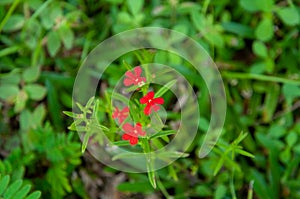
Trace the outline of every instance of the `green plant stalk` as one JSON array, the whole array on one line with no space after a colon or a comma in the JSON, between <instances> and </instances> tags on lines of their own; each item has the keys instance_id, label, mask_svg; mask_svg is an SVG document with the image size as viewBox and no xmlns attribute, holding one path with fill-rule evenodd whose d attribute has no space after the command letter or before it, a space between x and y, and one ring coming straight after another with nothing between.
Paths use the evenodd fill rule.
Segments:
<instances>
[{"instance_id":1,"label":"green plant stalk","mask_svg":"<svg viewBox=\"0 0 300 199\"><path fill-rule=\"evenodd\" d=\"M169 194L163 184L160 180L158 176L157 183L158 187L162 193L165 197L165 198L170 199L174 198L173 197L169 195Z\"/></svg>"},{"instance_id":2,"label":"green plant stalk","mask_svg":"<svg viewBox=\"0 0 300 199\"><path fill-rule=\"evenodd\" d=\"M53 0L48 0L42 4L41 7L39 7L31 17L30 20L31 20L39 16L40 12L41 14L42 12Z\"/></svg>"},{"instance_id":3,"label":"green plant stalk","mask_svg":"<svg viewBox=\"0 0 300 199\"><path fill-rule=\"evenodd\" d=\"M234 179L235 169L233 168L232 167L231 174L230 186L231 194L233 199L237 199L235 192L234 183ZM233 162L235 158L235 153L234 149L236 146L235 147L235 142L233 142L232 154L232 158Z\"/></svg>"},{"instance_id":4,"label":"green plant stalk","mask_svg":"<svg viewBox=\"0 0 300 199\"><path fill-rule=\"evenodd\" d=\"M207 9L210 3L210 0L205 0L202 8L202 13L205 14L206 14Z\"/></svg>"},{"instance_id":5,"label":"green plant stalk","mask_svg":"<svg viewBox=\"0 0 300 199\"><path fill-rule=\"evenodd\" d=\"M32 65L33 67L37 66L38 62L38 59L41 53L42 41L41 39L40 39L32 55L31 67Z\"/></svg>"},{"instance_id":6,"label":"green plant stalk","mask_svg":"<svg viewBox=\"0 0 300 199\"><path fill-rule=\"evenodd\" d=\"M155 190L157 186L156 183L156 178L155 174L154 167L151 155L151 151L148 139L146 138L142 138L141 141L142 141L141 143L144 150L144 153L146 157L147 170L148 176L150 183Z\"/></svg>"},{"instance_id":7,"label":"green plant stalk","mask_svg":"<svg viewBox=\"0 0 300 199\"><path fill-rule=\"evenodd\" d=\"M237 199L235 192L234 183L234 178L235 170L233 167L231 174L230 186L231 194L233 199Z\"/></svg>"},{"instance_id":8,"label":"green plant stalk","mask_svg":"<svg viewBox=\"0 0 300 199\"><path fill-rule=\"evenodd\" d=\"M274 82L281 83L292 84L296 85L300 85L300 80L294 80L278 77L274 76L270 76L257 74L241 73L231 72L221 72L222 76L223 77L228 78L245 79L250 79L264 81Z\"/></svg>"},{"instance_id":9,"label":"green plant stalk","mask_svg":"<svg viewBox=\"0 0 300 199\"><path fill-rule=\"evenodd\" d=\"M21 1L19 0L15 0L10 8L4 18L1 22L0 25L0 34L4 26L7 22L10 17L19 3Z\"/></svg>"},{"instance_id":10,"label":"green plant stalk","mask_svg":"<svg viewBox=\"0 0 300 199\"><path fill-rule=\"evenodd\" d=\"M247 197L247 199L253 199L253 185L254 181L250 181L249 189Z\"/></svg>"},{"instance_id":11,"label":"green plant stalk","mask_svg":"<svg viewBox=\"0 0 300 199\"><path fill-rule=\"evenodd\" d=\"M7 48L6 48L0 51L0 57L3 57L8 55L11 54L18 52L18 50L21 48L18 46L12 46Z\"/></svg>"}]
</instances>

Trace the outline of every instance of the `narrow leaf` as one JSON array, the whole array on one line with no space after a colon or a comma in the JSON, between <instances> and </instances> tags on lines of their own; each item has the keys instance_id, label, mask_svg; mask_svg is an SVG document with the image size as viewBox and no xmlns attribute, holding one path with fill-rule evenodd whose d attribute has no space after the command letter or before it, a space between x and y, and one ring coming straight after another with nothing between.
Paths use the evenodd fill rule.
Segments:
<instances>
[{"instance_id":1,"label":"narrow leaf","mask_svg":"<svg viewBox=\"0 0 300 199\"><path fill-rule=\"evenodd\" d=\"M177 132L174 130L168 130L166 131L162 131L152 135L151 137L150 135L150 139L158 138L161 137L175 134Z\"/></svg>"},{"instance_id":2,"label":"narrow leaf","mask_svg":"<svg viewBox=\"0 0 300 199\"><path fill-rule=\"evenodd\" d=\"M161 88L159 88L161 89L157 91L155 95L155 98L160 97L170 89L177 81L178 80L173 80L169 82Z\"/></svg>"}]
</instances>

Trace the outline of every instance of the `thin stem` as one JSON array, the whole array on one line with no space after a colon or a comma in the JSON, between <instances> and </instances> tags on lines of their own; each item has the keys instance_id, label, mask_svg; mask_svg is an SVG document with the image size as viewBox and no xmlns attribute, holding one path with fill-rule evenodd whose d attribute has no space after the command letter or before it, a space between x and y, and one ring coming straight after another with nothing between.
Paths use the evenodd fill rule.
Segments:
<instances>
[{"instance_id":1,"label":"thin stem","mask_svg":"<svg viewBox=\"0 0 300 199\"><path fill-rule=\"evenodd\" d=\"M158 177L157 182L158 186L160 190L165 197L165 198L170 199L174 198L173 197L169 195L169 194L165 188L163 184Z\"/></svg>"},{"instance_id":2,"label":"thin stem","mask_svg":"<svg viewBox=\"0 0 300 199\"><path fill-rule=\"evenodd\" d=\"M283 78L282 77L270 76L258 74L241 73L231 72L222 72L222 77L228 78L245 79L250 79L264 81L274 82L281 83L292 84L296 85L300 85L300 80L295 80Z\"/></svg>"},{"instance_id":3,"label":"thin stem","mask_svg":"<svg viewBox=\"0 0 300 199\"><path fill-rule=\"evenodd\" d=\"M47 1L43 3L41 7L39 7L31 17L30 20L34 19L35 18L41 14L39 13L43 13L41 12L54 0L47 0Z\"/></svg>"},{"instance_id":4,"label":"thin stem","mask_svg":"<svg viewBox=\"0 0 300 199\"><path fill-rule=\"evenodd\" d=\"M151 154L151 150L148 139L146 138L142 138L141 141L142 141L142 145L146 159L147 169L148 177L150 182L154 189L155 188L157 187L156 182L156 174L155 174L153 162Z\"/></svg>"},{"instance_id":5,"label":"thin stem","mask_svg":"<svg viewBox=\"0 0 300 199\"><path fill-rule=\"evenodd\" d=\"M20 0L15 0L10 8L7 13L3 20L1 21L0 26L0 34L2 30L2 29L7 22L10 17L17 6L19 4Z\"/></svg>"},{"instance_id":6,"label":"thin stem","mask_svg":"<svg viewBox=\"0 0 300 199\"><path fill-rule=\"evenodd\" d=\"M253 187L254 181L252 181L254 180L250 181L248 193L247 199L252 199L253 197Z\"/></svg>"},{"instance_id":7,"label":"thin stem","mask_svg":"<svg viewBox=\"0 0 300 199\"><path fill-rule=\"evenodd\" d=\"M230 182L230 186L231 194L233 199L237 199L235 192L234 183L234 175L235 171L236 170L232 169L231 179Z\"/></svg>"},{"instance_id":8,"label":"thin stem","mask_svg":"<svg viewBox=\"0 0 300 199\"><path fill-rule=\"evenodd\" d=\"M206 12L210 2L210 0L205 0L202 8L202 13L205 14L206 14Z\"/></svg>"}]
</instances>

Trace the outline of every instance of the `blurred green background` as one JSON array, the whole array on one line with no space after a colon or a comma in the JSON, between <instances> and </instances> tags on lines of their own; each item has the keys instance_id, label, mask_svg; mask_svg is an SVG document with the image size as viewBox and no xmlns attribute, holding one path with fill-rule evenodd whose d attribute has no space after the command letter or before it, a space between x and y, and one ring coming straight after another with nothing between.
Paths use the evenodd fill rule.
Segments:
<instances>
[{"instance_id":1,"label":"blurred green background","mask_svg":"<svg viewBox=\"0 0 300 199\"><path fill-rule=\"evenodd\" d=\"M300 122L300 41L299 37L300 25L300 2L296 0L221 0L186 1L176 0L70 0L66 1L52 0L0 0L0 7L0 168L0 198L8 199L59 198L143 198L151 199L162 198L257 198L261 199L300 198ZM199 159L198 152L201 145L201 135L188 150L189 156L178 160L173 165L158 171L159 180L157 190L151 187L146 174L126 174L109 168L95 160L88 152L81 154L81 143L76 132L70 132L67 127L73 121L61 112L72 108L72 88L79 67L90 51L102 41L111 36L123 31L144 26L164 27L184 33L200 43L215 61L223 78L228 106L225 126L221 137L213 151L203 159ZM209 97L203 82L199 80L199 74L178 57L163 51L155 51L153 57L153 61L171 66L186 76L197 92L201 114L199 125L199 134L203 134L208 126L210 115ZM114 68L108 71L103 80L112 88L126 69L122 64L123 59L132 66L140 64L135 54L128 54L113 63L123 69ZM249 133L243 139L239 136L241 132ZM247 152L241 152L237 146L241 147Z\"/></svg>"}]
</instances>

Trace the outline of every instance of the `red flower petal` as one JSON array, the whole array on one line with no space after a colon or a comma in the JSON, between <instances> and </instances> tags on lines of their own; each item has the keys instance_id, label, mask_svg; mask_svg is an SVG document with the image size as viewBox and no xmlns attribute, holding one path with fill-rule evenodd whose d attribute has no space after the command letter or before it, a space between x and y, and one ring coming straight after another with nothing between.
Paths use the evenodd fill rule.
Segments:
<instances>
[{"instance_id":1,"label":"red flower petal","mask_svg":"<svg viewBox=\"0 0 300 199\"><path fill-rule=\"evenodd\" d=\"M145 115L150 115L151 111L151 105L147 104L147 105L144 110Z\"/></svg>"},{"instance_id":2,"label":"red flower petal","mask_svg":"<svg viewBox=\"0 0 300 199\"><path fill-rule=\"evenodd\" d=\"M153 91L149 91L151 92L148 92L145 96L140 99L140 103L143 104L144 104L148 103L151 98L152 100L154 96L154 92Z\"/></svg>"},{"instance_id":3,"label":"red flower petal","mask_svg":"<svg viewBox=\"0 0 300 199\"><path fill-rule=\"evenodd\" d=\"M142 127L140 123L137 123L136 128L137 132L138 130L138 135L143 136L147 135L146 134L142 129Z\"/></svg>"},{"instance_id":4,"label":"red flower petal","mask_svg":"<svg viewBox=\"0 0 300 199\"><path fill-rule=\"evenodd\" d=\"M128 113L129 111L129 107L126 107L121 111L124 115L124 113Z\"/></svg>"},{"instance_id":5,"label":"red flower petal","mask_svg":"<svg viewBox=\"0 0 300 199\"><path fill-rule=\"evenodd\" d=\"M136 79L136 75L135 75L130 71L128 71L124 74L131 79Z\"/></svg>"},{"instance_id":6,"label":"red flower petal","mask_svg":"<svg viewBox=\"0 0 300 199\"><path fill-rule=\"evenodd\" d=\"M132 145L136 145L138 143L138 139L139 138L135 137L132 136L130 140L130 144Z\"/></svg>"},{"instance_id":7,"label":"red flower petal","mask_svg":"<svg viewBox=\"0 0 300 199\"><path fill-rule=\"evenodd\" d=\"M134 127L132 126L128 123L127 123L123 125L123 130L127 133L133 132L134 131Z\"/></svg>"},{"instance_id":8,"label":"red flower petal","mask_svg":"<svg viewBox=\"0 0 300 199\"><path fill-rule=\"evenodd\" d=\"M128 134L123 134L122 137L123 140L130 140L131 138L132 137Z\"/></svg>"},{"instance_id":9,"label":"red flower petal","mask_svg":"<svg viewBox=\"0 0 300 199\"><path fill-rule=\"evenodd\" d=\"M153 99L153 102L157 104L163 104L164 103L164 99L160 97L158 98Z\"/></svg>"},{"instance_id":10,"label":"red flower petal","mask_svg":"<svg viewBox=\"0 0 300 199\"><path fill-rule=\"evenodd\" d=\"M142 71L141 67L139 66L138 66L134 68L135 75L138 77L141 75Z\"/></svg>"},{"instance_id":11,"label":"red flower petal","mask_svg":"<svg viewBox=\"0 0 300 199\"><path fill-rule=\"evenodd\" d=\"M132 79L126 78L125 78L123 82L125 86L129 86L135 83Z\"/></svg>"},{"instance_id":12,"label":"red flower petal","mask_svg":"<svg viewBox=\"0 0 300 199\"><path fill-rule=\"evenodd\" d=\"M153 111L158 111L160 108L160 106L159 106L155 104L155 105L152 106Z\"/></svg>"},{"instance_id":13,"label":"red flower petal","mask_svg":"<svg viewBox=\"0 0 300 199\"><path fill-rule=\"evenodd\" d=\"M147 95L146 95L148 99L149 101L149 99L153 99L154 97L154 93L155 92L151 91L150 92L149 91Z\"/></svg>"}]
</instances>

